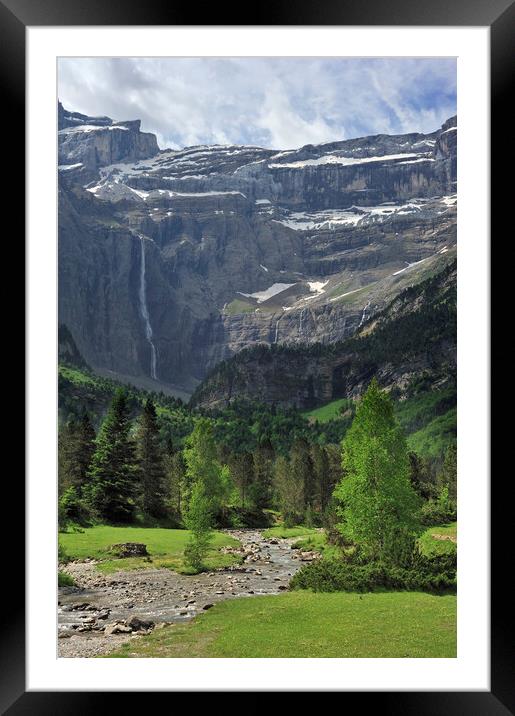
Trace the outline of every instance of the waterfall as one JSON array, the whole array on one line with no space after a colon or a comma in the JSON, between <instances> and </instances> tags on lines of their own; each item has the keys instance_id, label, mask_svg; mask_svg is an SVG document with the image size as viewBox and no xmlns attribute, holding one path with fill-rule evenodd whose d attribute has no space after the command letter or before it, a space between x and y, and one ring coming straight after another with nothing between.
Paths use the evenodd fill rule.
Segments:
<instances>
[{"instance_id":1,"label":"waterfall","mask_svg":"<svg viewBox=\"0 0 515 716\"><path fill-rule=\"evenodd\" d=\"M282 317L283 316L280 316L276 323L275 330L275 334L274 343L277 344L278 338L279 323Z\"/></svg>"},{"instance_id":2,"label":"waterfall","mask_svg":"<svg viewBox=\"0 0 515 716\"><path fill-rule=\"evenodd\" d=\"M140 311L144 322L146 339L150 346L151 355L150 366L150 377L157 381L157 355L155 346L152 339L153 335L147 304L146 291L146 274L145 251L145 239L140 235L141 256L139 297Z\"/></svg>"},{"instance_id":3,"label":"waterfall","mask_svg":"<svg viewBox=\"0 0 515 716\"><path fill-rule=\"evenodd\" d=\"M364 308L362 315L361 320L358 327L359 328L362 326L366 319L366 312L370 305L371 301L368 301L365 307Z\"/></svg>"}]
</instances>

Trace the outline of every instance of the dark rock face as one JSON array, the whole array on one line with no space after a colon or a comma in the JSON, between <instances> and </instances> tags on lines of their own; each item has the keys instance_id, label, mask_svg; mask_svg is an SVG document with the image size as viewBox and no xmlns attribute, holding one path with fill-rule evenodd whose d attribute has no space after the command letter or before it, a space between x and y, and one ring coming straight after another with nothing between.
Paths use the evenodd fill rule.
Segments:
<instances>
[{"instance_id":1,"label":"dark rock face","mask_svg":"<svg viewBox=\"0 0 515 716\"><path fill-rule=\"evenodd\" d=\"M154 136L140 132L139 121L115 123L107 117L91 118L59 107L59 322L67 328L84 360L93 367L154 387L179 386L190 392L212 367L248 346L259 344L332 343L353 334L365 319L382 309L402 289L432 273L454 253L456 240L456 117L431 134L368 137L281 152L253 147L229 146L192 147L182 150L159 150Z\"/></svg>"},{"instance_id":2,"label":"dark rock face","mask_svg":"<svg viewBox=\"0 0 515 716\"><path fill-rule=\"evenodd\" d=\"M339 397L356 398L365 391L372 377L376 376L381 386L388 390L396 389L401 396L413 380L423 375L427 385L440 386L456 375L456 267L454 261L434 276L401 293L382 311L364 323L355 337L329 346L305 346L302 350L286 346L260 346L242 352L227 362L217 366L192 395L192 405L209 410L219 410L237 399L255 400L273 405L310 409Z\"/></svg>"}]
</instances>

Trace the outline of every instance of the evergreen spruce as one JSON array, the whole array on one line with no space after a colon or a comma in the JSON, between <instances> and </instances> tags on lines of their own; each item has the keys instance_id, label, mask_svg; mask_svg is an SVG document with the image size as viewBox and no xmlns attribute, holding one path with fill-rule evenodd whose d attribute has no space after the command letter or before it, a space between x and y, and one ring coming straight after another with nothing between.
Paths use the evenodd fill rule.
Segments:
<instances>
[{"instance_id":1,"label":"evergreen spruce","mask_svg":"<svg viewBox=\"0 0 515 716\"><path fill-rule=\"evenodd\" d=\"M59 484L61 493L72 486L79 497L83 487L88 480L88 473L95 447L95 432L87 412L83 412L80 417L74 417L60 428L58 445L59 451L58 459L59 463Z\"/></svg>"},{"instance_id":2,"label":"evergreen spruce","mask_svg":"<svg viewBox=\"0 0 515 716\"><path fill-rule=\"evenodd\" d=\"M145 402L137 433L137 453L140 475L140 498L141 508L144 514L156 518L163 517L166 513L166 500L168 496L165 457L161 444L155 404L149 399Z\"/></svg>"},{"instance_id":3,"label":"evergreen spruce","mask_svg":"<svg viewBox=\"0 0 515 716\"><path fill-rule=\"evenodd\" d=\"M95 450L88 475L89 481L85 489L88 502L95 514L102 520L115 523L127 523L132 521L136 505L137 485L136 481L137 469L134 442L130 433L131 427L129 409L126 390L118 389L115 394L95 442Z\"/></svg>"},{"instance_id":4,"label":"evergreen spruce","mask_svg":"<svg viewBox=\"0 0 515 716\"><path fill-rule=\"evenodd\" d=\"M304 502L304 509L309 508L312 512L316 499L316 491L315 476L308 442L304 439L297 439L293 445L290 454L290 468L294 477L302 487Z\"/></svg>"},{"instance_id":5,"label":"evergreen spruce","mask_svg":"<svg viewBox=\"0 0 515 716\"><path fill-rule=\"evenodd\" d=\"M270 507L272 495L274 468L274 451L269 439L265 439L253 452L253 474L254 478L249 491L249 497L257 509Z\"/></svg>"},{"instance_id":6,"label":"evergreen spruce","mask_svg":"<svg viewBox=\"0 0 515 716\"><path fill-rule=\"evenodd\" d=\"M285 526L290 527L300 523L304 516L304 497L303 482L299 480L293 471L290 463L284 456L280 456L275 460L274 480L278 503L284 519Z\"/></svg>"}]
</instances>

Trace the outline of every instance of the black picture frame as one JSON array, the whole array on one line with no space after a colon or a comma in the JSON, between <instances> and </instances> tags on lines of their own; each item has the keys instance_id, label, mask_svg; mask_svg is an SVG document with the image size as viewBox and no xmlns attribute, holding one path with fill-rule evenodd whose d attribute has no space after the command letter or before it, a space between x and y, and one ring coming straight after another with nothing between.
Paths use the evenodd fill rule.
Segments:
<instances>
[{"instance_id":1,"label":"black picture frame","mask_svg":"<svg viewBox=\"0 0 515 716\"><path fill-rule=\"evenodd\" d=\"M11 210L18 204L17 216L24 217L23 191L12 192L11 186L24 187L25 101L25 30L27 26L120 25L197 25L200 14L203 26L226 25L489 26L491 42L491 164L492 236L497 227L497 238L501 241L500 224L503 219L503 207L510 206L510 182L502 181L500 170L509 160L513 115L509 110L515 30L515 3L511 0L371 0L349 0L322 2L275 0L274 4L252 5L252 18L217 5L188 6L164 0L87 0L0 0L0 71L3 105L1 120L5 138L4 150L12 155L5 165L14 168L1 174ZM342 708L348 708L355 699L357 708L383 714L430 716L448 715L477 716L515 714L515 652L510 618L513 612L512 593L505 579L510 570L511 551L508 530L513 521L510 502L505 498L510 475L501 473L499 480L492 482L491 625L491 692L345 692L340 695ZM9 580L16 586L17 604L2 613L0 656L0 707L2 712L15 716L19 714L88 714L120 711L124 700L121 693L75 692L25 692L25 612L20 585L24 583L23 564L13 562L9 568ZM24 487L22 479L14 480L9 489L14 504L24 505ZM15 251L17 266L24 262L22 227L18 222ZM136 708L155 693L130 693L131 708ZM264 694L257 694L250 707L257 710ZM23 554L23 544L16 542L17 557ZM172 695L168 695L168 708L173 708ZM17 183L13 178L14 171L19 174ZM492 251L492 268L496 267Z\"/></svg>"}]
</instances>

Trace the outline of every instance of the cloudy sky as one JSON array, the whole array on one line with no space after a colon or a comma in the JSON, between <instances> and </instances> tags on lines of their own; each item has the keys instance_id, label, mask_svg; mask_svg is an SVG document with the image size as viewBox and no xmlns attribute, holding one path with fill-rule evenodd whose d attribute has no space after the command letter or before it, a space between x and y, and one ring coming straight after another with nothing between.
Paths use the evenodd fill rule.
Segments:
<instances>
[{"instance_id":1,"label":"cloudy sky","mask_svg":"<svg viewBox=\"0 0 515 716\"><path fill-rule=\"evenodd\" d=\"M91 115L107 115L117 120L142 119L142 130L156 133L160 146L177 148L198 144L247 144L282 149L378 133L431 132L438 128L444 120L456 113L456 63L454 59L360 59L236 58L222 59L200 58L61 58L58 67L58 93L65 108Z\"/></svg>"}]
</instances>

